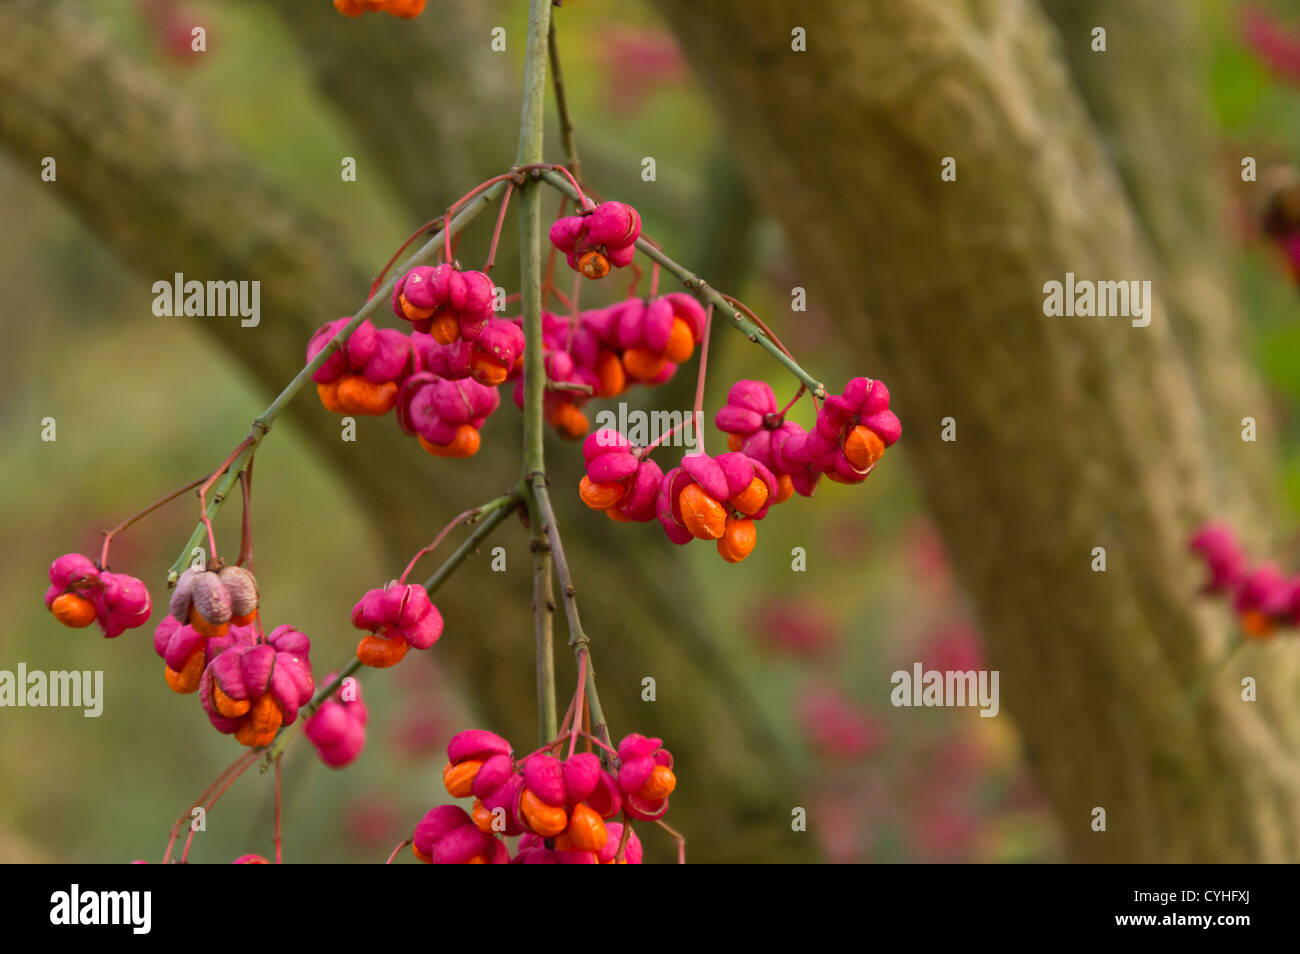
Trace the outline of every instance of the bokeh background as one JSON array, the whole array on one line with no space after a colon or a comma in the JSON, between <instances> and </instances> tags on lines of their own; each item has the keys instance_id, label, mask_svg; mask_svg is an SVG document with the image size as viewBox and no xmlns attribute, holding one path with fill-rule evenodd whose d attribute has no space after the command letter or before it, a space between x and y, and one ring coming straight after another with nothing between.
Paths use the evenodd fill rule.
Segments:
<instances>
[{"instance_id":1,"label":"bokeh background","mask_svg":"<svg viewBox=\"0 0 1300 954\"><path fill-rule=\"evenodd\" d=\"M154 621L113 641L59 627L41 605L48 562L65 551L97 552L99 530L218 464L298 363L311 329L363 301L368 281L412 229L513 158L526 3L431 4L421 21L343 21L324 0L273 3L148 0L50 5L79 13L86 47L99 47L205 133L201 140L135 139L145 170L219 142L308 228L281 234L287 244L328 236L330 259L318 262L347 291L294 313L264 291L261 327L234 330L235 319L155 318L150 284L180 270L197 279L245 277L241 264L216 274L184 246L165 267L176 222L147 207L127 239L68 192L91 156L58 155L59 182L46 184L9 123L0 150L0 287L4 288L0 460L0 668L104 670L104 716L59 709L0 709L0 861L120 862L161 857L170 824L238 750L211 729L196 699L168 692L149 637L166 608L162 577L194 525L198 505L184 497L116 540L113 564L152 585ZM667 548L656 525L610 527L576 499L577 448L550 437L554 497L572 556L613 732L662 731L682 770L668 821L686 834L691 860L883 862L1062 861L1060 828L1025 761L1011 714L982 720L975 710L892 709L888 674L918 661L940 670L986 666L980 629L910 472L908 407L898 406L905 438L862 487L824 483L814 498L783 505L761 524L758 551L741 566L724 565L709 547ZM604 195L636 204L650 233L678 259L762 313L803 363L828 383L877 371L844 348L828 301L792 314L789 289L804 282L785 239L735 167L735 150L667 25L644 3L568 0L560 12L561 51L586 179ZM318 676L347 659L356 640L347 615L359 594L397 574L411 550L460 510L513 483L520 421L508 399L483 432L496 451L465 461L432 461L388 419L360 421L358 442L323 452L338 425L307 390L258 451L254 501L257 566L267 623L289 622L310 634ZM486 547L445 590L446 634L434 650L362 679L371 715L364 755L345 771L328 770L301 739L285 759L285 855L291 861L380 862L426 810L447 800L439 781L446 739L461 727L488 727L532 747L527 535L513 519L489 543L506 547L508 572L490 573ZM1239 155L1286 163L1300 153L1300 64L1260 55L1260 30L1300 30L1285 6L1201 5L1212 47L1202 79L1215 110L1234 280L1280 429L1288 528L1300 499L1300 332L1293 284L1255 225L1259 207L1236 180ZM222 864L245 852L271 853L272 778L249 772L212 811L190 859ZM375 50L413 29L445 35L418 48L439 56L417 64L437 107L403 119L404 87L387 101L382 77L363 75ZM721 327L713 337L706 414L738 377L764 377L786 398L794 386L760 350ZM669 389L629 397L650 407L689 408L693 363ZM462 260L479 259L492 224L485 215L463 241ZM662 832L642 831L650 860L669 860L673 848ZM234 547L239 507L224 510L217 532ZM280 262L270 254L249 275L275 286ZM496 272L513 293L516 262L507 248ZM573 665L560 645L561 694L572 691ZM488 28L507 27L507 52L490 52ZM808 832L789 832L791 807L808 808ZM415 72L399 45L388 62L395 76ZM207 52L190 52L190 26L207 28ZM357 158L358 182L340 181L340 157ZM658 679L658 701L639 701L644 675ZM238 221L209 226L239 248ZM792 547L808 550L807 572L791 571ZM124 192L151 186L119 168ZM640 179L644 156L657 161L657 181ZM41 441L44 417L57 420L57 441ZM584 305L610 299L608 288L585 290ZM347 32L369 57L347 57ZM251 371L245 355L276 349ZM91 88L71 93L109 108ZM552 121L547 157L560 158ZM0 61L22 55L6 41Z\"/></svg>"}]
</instances>

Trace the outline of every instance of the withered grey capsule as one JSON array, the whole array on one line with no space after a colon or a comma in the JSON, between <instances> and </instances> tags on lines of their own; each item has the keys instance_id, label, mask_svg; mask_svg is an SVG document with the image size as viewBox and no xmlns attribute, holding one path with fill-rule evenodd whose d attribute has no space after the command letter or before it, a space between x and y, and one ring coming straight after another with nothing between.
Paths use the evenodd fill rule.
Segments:
<instances>
[{"instance_id":1,"label":"withered grey capsule","mask_svg":"<svg viewBox=\"0 0 1300 954\"><path fill-rule=\"evenodd\" d=\"M256 582L252 574L241 567L231 565L220 570L218 575L230 598L231 612L234 617L246 617L258 608L258 592Z\"/></svg>"},{"instance_id":2,"label":"withered grey capsule","mask_svg":"<svg viewBox=\"0 0 1300 954\"><path fill-rule=\"evenodd\" d=\"M188 567L179 577L169 601L169 612L177 620L183 623L189 623L189 612L192 601L194 584L197 576L202 572Z\"/></svg>"},{"instance_id":3,"label":"withered grey capsule","mask_svg":"<svg viewBox=\"0 0 1300 954\"><path fill-rule=\"evenodd\" d=\"M193 587L193 602L195 607L206 622L216 625L228 623L232 616L231 597L215 572L206 571L198 575Z\"/></svg>"}]
</instances>

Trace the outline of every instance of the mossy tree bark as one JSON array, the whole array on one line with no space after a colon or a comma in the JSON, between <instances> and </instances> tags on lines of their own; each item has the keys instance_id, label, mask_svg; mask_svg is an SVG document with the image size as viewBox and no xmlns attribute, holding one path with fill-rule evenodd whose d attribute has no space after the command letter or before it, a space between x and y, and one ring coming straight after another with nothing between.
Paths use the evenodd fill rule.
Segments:
<instances>
[{"instance_id":1,"label":"mossy tree bark","mask_svg":"<svg viewBox=\"0 0 1300 954\"><path fill-rule=\"evenodd\" d=\"M1225 422L1264 412L1238 343L1217 242L1180 234L1185 227L1214 231L1205 117L1193 100L1179 99L1177 123L1161 116L1164 79L1136 68L1149 49L1136 43L1123 52L1125 19L1110 24L1106 65L1088 66L1079 35L1062 38L1035 3L891 0L854 4L815 0L794 9L778 0L656 0L711 95L755 186L785 229L810 286L862 359L863 371L887 380L905 428L904 450L979 612L1004 704L1021 729L1032 764L1056 811L1072 858L1101 861L1300 860L1300 712L1293 646L1244 649L1188 715L1182 705L1189 689L1234 638L1225 612L1194 597L1197 568L1184 549L1189 534L1203 518L1230 510L1250 537L1261 538L1267 492L1253 473L1268 459L1267 439L1249 445ZM1094 280L1152 279L1155 308L1149 328L1116 318L1046 318L1042 285L1067 273ZM1126 131L1128 152L1109 156L1079 87L1107 87L1122 76L1127 86L1092 96L1098 121ZM1238 679L1258 678L1262 702L1241 702ZM955 443L940 440L940 421L950 416L958 423ZM1091 571L1093 547L1107 548L1107 572ZM945 156L957 159L957 181L939 180ZM1106 808L1108 831L1091 830L1093 807ZM791 30L807 30L807 52L793 52ZM1152 141L1135 137L1148 118L1161 133ZM1155 151L1166 156L1175 178L1163 180ZM1152 108L1139 116L1124 107L1130 96ZM1208 365L1229 369L1206 383Z\"/></svg>"}]
</instances>

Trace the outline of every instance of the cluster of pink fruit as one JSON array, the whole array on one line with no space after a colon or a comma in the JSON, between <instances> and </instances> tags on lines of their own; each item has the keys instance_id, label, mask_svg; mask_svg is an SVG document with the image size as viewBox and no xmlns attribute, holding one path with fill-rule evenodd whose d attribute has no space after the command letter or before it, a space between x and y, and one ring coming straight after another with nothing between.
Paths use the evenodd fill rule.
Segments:
<instances>
[{"instance_id":1,"label":"cluster of pink fruit","mask_svg":"<svg viewBox=\"0 0 1300 954\"><path fill-rule=\"evenodd\" d=\"M676 787L672 756L658 739L632 734L624 738L607 767L595 753L573 753L563 760L550 754L551 745L516 762L509 741L485 730L466 730L451 738L443 780L449 794L456 798L474 798L471 812L450 804L433 809L417 824L412 837L414 855L425 863L464 864L542 863L557 864L641 863L641 846L630 821L658 821L667 812L669 796ZM502 838L521 835L516 853L512 858ZM622 814L623 823L608 820Z\"/></svg>"},{"instance_id":2,"label":"cluster of pink fruit","mask_svg":"<svg viewBox=\"0 0 1300 954\"><path fill-rule=\"evenodd\" d=\"M821 404L811 432L786 419L768 384L740 380L716 417L731 449L717 456L692 453L666 473L649 456L656 445L638 446L616 431L602 428L582 444L587 470L578 492L586 505L622 522L658 521L674 544L711 539L728 563L746 559L758 539L754 523L795 493L812 495L822 475L845 484L862 482L901 433L883 383L859 377ZM400 427L434 456L465 458L477 453L485 420L500 406L499 387L513 381L515 404L524 407L524 320L496 317L506 302L486 272L463 270L451 260L449 235L444 264L412 267L395 280L390 304L409 332L342 317L319 328L308 342L307 357L322 405L338 414L380 416L394 411ZM451 796L475 798L472 813L450 805L432 810L413 832L415 854L426 862L639 863L642 849L631 822L660 820L676 783L671 756L658 740L629 734L616 749L588 736L605 754L575 753L576 728L565 759L553 755L557 742L515 762L510 743L488 731L463 732L452 739L444 780ZM236 565L219 560L209 524L211 565L182 572L153 640L167 683L176 693L197 693L211 725L249 747L266 747L306 709L305 732L326 764L337 768L353 762L364 748L367 711L351 678L316 703L308 637L288 625L263 632L257 583L247 567L248 543ZM694 295L675 292L564 315L541 314L543 417L561 436L575 441L588 434L587 400L617 397L634 384L661 385L708 342L709 313ZM152 604L145 584L70 553L52 564L46 604L61 623L81 627L97 620L108 638L147 622ZM352 622L363 634L355 652L360 665L393 667L412 649L427 649L442 636L443 618L423 587L405 582L406 575L366 594L353 607ZM589 203L575 215L558 218L549 231L551 242L573 270L593 281L631 265L642 225L637 210L620 202ZM521 837L513 859L504 846L505 836ZM206 479L199 498L210 488L223 470ZM250 437L223 466L231 467Z\"/></svg>"},{"instance_id":3,"label":"cluster of pink fruit","mask_svg":"<svg viewBox=\"0 0 1300 954\"><path fill-rule=\"evenodd\" d=\"M578 489L585 504L620 521L647 522L656 516L671 541L682 545L696 539L716 541L718 552L728 562L740 562L752 552L757 540L755 521L763 519L772 504L785 502L795 492L811 496L821 476L846 484L864 481L884 452L902 434L898 418L889 408L889 392L882 382L855 377L842 394L829 397L819 411L815 428L809 433L779 412L773 390L762 381L737 381L716 418L717 427L729 434L730 451L714 457L701 453L688 455L666 474L639 448L617 431L603 429L586 438L583 449L587 472Z\"/></svg>"},{"instance_id":4,"label":"cluster of pink fruit","mask_svg":"<svg viewBox=\"0 0 1300 954\"><path fill-rule=\"evenodd\" d=\"M189 568L180 575L169 603L169 612L155 629L154 649L165 662L164 677L169 687L182 695L199 691L202 707L214 727L249 747L268 745L282 725L290 725L312 697L314 688L309 658L310 640L291 626L278 626L268 636L262 632L257 584L251 572L238 565L214 565L206 569ZM50 565L46 604L57 620L69 626L82 627L97 620L107 638L148 622L152 606L147 587L137 578L108 571L81 554L64 554Z\"/></svg>"},{"instance_id":5,"label":"cluster of pink fruit","mask_svg":"<svg viewBox=\"0 0 1300 954\"><path fill-rule=\"evenodd\" d=\"M1204 561L1208 573L1202 592L1228 597L1244 632L1251 639L1265 641L1274 636L1278 627L1300 627L1300 576L1286 576L1275 563L1249 564L1234 531L1222 523L1210 523L1199 529L1190 542L1190 549Z\"/></svg>"},{"instance_id":6,"label":"cluster of pink fruit","mask_svg":"<svg viewBox=\"0 0 1300 954\"><path fill-rule=\"evenodd\" d=\"M147 622L151 612L151 599L144 582L134 577L108 571L81 554L66 554L54 560L49 569L50 584L45 595L45 604L57 620L67 627L82 628L97 622L106 638L115 638L127 629L136 628Z\"/></svg>"},{"instance_id":7,"label":"cluster of pink fruit","mask_svg":"<svg viewBox=\"0 0 1300 954\"><path fill-rule=\"evenodd\" d=\"M812 495L822 475L842 483L861 483L902 432L884 383L859 376L821 406L811 432L785 417L769 384L745 379L733 385L715 423L728 434L730 451L716 457L693 453L665 474L648 456L651 448L638 447L620 433L605 428L588 436L582 448L588 471L578 490L585 504L623 522L646 522L657 517L672 542L713 540L724 560L735 563L747 558L757 542L755 522L794 493ZM494 285L488 275L446 264L412 268L397 279L392 295L393 312L414 326L410 336L363 322L313 374L324 405L339 413L382 414L396 407L399 424L435 456L467 457L479 450L481 426L500 404L497 386L513 380L515 404L523 407L523 321L493 318ZM690 294L673 293L651 298L633 298L566 317L542 313L542 345L546 385L543 415L564 438L579 439L590 429L582 408L591 397L612 398L634 383L654 386L668 381L704 338L708 316L700 302ZM556 220L549 238L574 270L593 281L631 264L641 226L637 211L624 203L608 201ZM309 360L326 348L349 320L340 319L321 328L308 346Z\"/></svg>"}]
</instances>

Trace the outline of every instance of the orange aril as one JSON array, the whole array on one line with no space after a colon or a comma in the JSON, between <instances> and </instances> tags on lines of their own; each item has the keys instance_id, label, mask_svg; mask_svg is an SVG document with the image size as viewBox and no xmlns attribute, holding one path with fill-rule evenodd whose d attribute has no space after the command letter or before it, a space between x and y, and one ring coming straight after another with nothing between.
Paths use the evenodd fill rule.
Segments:
<instances>
[{"instance_id":1,"label":"orange aril","mask_svg":"<svg viewBox=\"0 0 1300 954\"><path fill-rule=\"evenodd\" d=\"M425 8L426 0L391 0L386 11L397 17L409 19L418 16Z\"/></svg>"},{"instance_id":2,"label":"orange aril","mask_svg":"<svg viewBox=\"0 0 1300 954\"><path fill-rule=\"evenodd\" d=\"M588 279L597 280L604 277L610 271L611 263L605 254L598 250L590 250L583 253L579 258L579 271Z\"/></svg>"},{"instance_id":3,"label":"orange aril","mask_svg":"<svg viewBox=\"0 0 1300 954\"><path fill-rule=\"evenodd\" d=\"M585 435L589 428L589 422L584 413L571 402L566 401L558 404L550 416L550 422L561 436L570 440L575 440Z\"/></svg>"},{"instance_id":4,"label":"orange aril","mask_svg":"<svg viewBox=\"0 0 1300 954\"><path fill-rule=\"evenodd\" d=\"M534 832L545 838L553 837L564 831L568 824L568 816L564 808L545 803L528 788L524 788L521 794L519 805L520 814Z\"/></svg>"},{"instance_id":5,"label":"orange aril","mask_svg":"<svg viewBox=\"0 0 1300 954\"><path fill-rule=\"evenodd\" d=\"M608 836L604 822L598 813L584 803L579 803L572 811L568 826L565 832L565 840L573 845L575 850L596 852L605 846Z\"/></svg>"},{"instance_id":6,"label":"orange aril","mask_svg":"<svg viewBox=\"0 0 1300 954\"><path fill-rule=\"evenodd\" d=\"M433 314L429 334L440 344L446 345L458 340L460 336L460 327L458 319L450 309L443 307Z\"/></svg>"},{"instance_id":7,"label":"orange aril","mask_svg":"<svg viewBox=\"0 0 1300 954\"><path fill-rule=\"evenodd\" d=\"M175 671L166 666L164 676L169 687L174 691L181 694L191 694L199 688L206 661L204 647L200 645L193 649L181 671Z\"/></svg>"},{"instance_id":8,"label":"orange aril","mask_svg":"<svg viewBox=\"0 0 1300 954\"><path fill-rule=\"evenodd\" d=\"M624 366L618 354L611 351L602 351L596 361L595 371L599 384L597 391L598 396L607 398L617 396L623 393L627 387L626 374Z\"/></svg>"},{"instance_id":9,"label":"orange aril","mask_svg":"<svg viewBox=\"0 0 1300 954\"><path fill-rule=\"evenodd\" d=\"M792 496L795 490L792 479L789 474L781 474L776 476L777 485L778 491L772 503L778 504L786 501Z\"/></svg>"},{"instance_id":10,"label":"orange aril","mask_svg":"<svg viewBox=\"0 0 1300 954\"><path fill-rule=\"evenodd\" d=\"M471 425L466 424L459 427L455 437L451 443L444 445L433 444L422 437L418 437L419 444L427 452L434 456L461 459L471 457L478 452L481 442L480 432Z\"/></svg>"},{"instance_id":11,"label":"orange aril","mask_svg":"<svg viewBox=\"0 0 1300 954\"><path fill-rule=\"evenodd\" d=\"M667 360L676 364L680 364L688 360L693 353L695 344L693 332L687 322L678 317L674 317L668 343L665 349L664 355Z\"/></svg>"},{"instance_id":12,"label":"orange aril","mask_svg":"<svg viewBox=\"0 0 1300 954\"><path fill-rule=\"evenodd\" d=\"M697 484L691 483L681 491L678 498L684 526L692 535L700 539L715 540L723 536L727 520L725 509L720 503L710 496Z\"/></svg>"},{"instance_id":13,"label":"orange aril","mask_svg":"<svg viewBox=\"0 0 1300 954\"><path fill-rule=\"evenodd\" d=\"M505 381L508 375L508 368L494 359L491 355L485 352L475 350L471 356L469 362L471 374L475 381L486 386L496 386Z\"/></svg>"},{"instance_id":14,"label":"orange aril","mask_svg":"<svg viewBox=\"0 0 1300 954\"><path fill-rule=\"evenodd\" d=\"M472 785L482 765L482 761L474 760L467 760L456 764L447 763L443 771L443 780L448 793L453 797L458 798L469 797L472 793Z\"/></svg>"},{"instance_id":15,"label":"orange aril","mask_svg":"<svg viewBox=\"0 0 1300 954\"><path fill-rule=\"evenodd\" d=\"M859 471L868 469L879 460L885 449L884 443L878 435L863 425L857 425L846 435L844 443L844 455L851 465Z\"/></svg>"},{"instance_id":16,"label":"orange aril","mask_svg":"<svg viewBox=\"0 0 1300 954\"><path fill-rule=\"evenodd\" d=\"M644 349L634 348L623 352L622 361L627 375L639 381L650 381L661 373L666 363L665 356Z\"/></svg>"},{"instance_id":17,"label":"orange aril","mask_svg":"<svg viewBox=\"0 0 1300 954\"><path fill-rule=\"evenodd\" d=\"M335 381L317 384L318 395L323 406L331 412L340 414L347 413L345 408L338 398L339 379Z\"/></svg>"},{"instance_id":18,"label":"orange aril","mask_svg":"<svg viewBox=\"0 0 1300 954\"><path fill-rule=\"evenodd\" d=\"M730 563L738 563L745 559L754 548L757 538L756 528L753 520L726 517L725 531L717 541L717 550L724 560Z\"/></svg>"},{"instance_id":19,"label":"orange aril","mask_svg":"<svg viewBox=\"0 0 1300 954\"><path fill-rule=\"evenodd\" d=\"M229 622L221 623L213 623L204 618L196 606L191 605L189 613L189 623L197 632L206 637L225 636L229 629Z\"/></svg>"},{"instance_id":20,"label":"orange aril","mask_svg":"<svg viewBox=\"0 0 1300 954\"><path fill-rule=\"evenodd\" d=\"M740 493L730 498L729 502L735 509L744 514L751 516L758 512L768 500L767 486L760 477L754 476L748 486Z\"/></svg>"},{"instance_id":21,"label":"orange aril","mask_svg":"<svg viewBox=\"0 0 1300 954\"><path fill-rule=\"evenodd\" d=\"M219 714L228 718L238 718L248 713L251 707L251 703L248 699L236 700L228 696L214 679L212 684L211 697L213 705Z\"/></svg>"},{"instance_id":22,"label":"orange aril","mask_svg":"<svg viewBox=\"0 0 1300 954\"><path fill-rule=\"evenodd\" d=\"M364 665L376 668L387 668L395 665L403 659L408 649L408 644L404 638L395 638L391 639L375 634L371 634L364 637L359 641L356 652L357 659Z\"/></svg>"},{"instance_id":23,"label":"orange aril","mask_svg":"<svg viewBox=\"0 0 1300 954\"><path fill-rule=\"evenodd\" d=\"M414 306L403 293L399 297L399 303L402 310L408 319L415 321L421 320L429 317L434 314L434 309Z\"/></svg>"},{"instance_id":24,"label":"orange aril","mask_svg":"<svg viewBox=\"0 0 1300 954\"><path fill-rule=\"evenodd\" d=\"M96 613L93 603L89 600L75 593L68 592L60 595L52 601L50 609L55 618L64 625L74 628L82 628L94 621Z\"/></svg>"},{"instance_id":25,"label":"orange aril","mask_svg":"<svg viewBox=\"0 0 1300 954\"><path fill-rule=\"evenodd\" d=\"M579 493L581 500L590 508L596 510L608 510L618 504L624 497L626 489L622 484L614 482L595 483L587 476L583 476L580 482Z\"/></svg>"},{"instance_id":26,"label":"orange aril","mask_svg":"<svg viewBox=\"0 0 1300 954\"><path fill-rule=\"evenodd\" d=\"M672 770L662 765L656 765L650 777L637 793L641 797L652 800L660 800L668 797L675 789L676 782L675 775Z\"/></svg>"},{"instance_id":27,"label":"orange aril","mask_svg":"<svg viewBox=\"0 0 1300 954\"><path fill-rule=\"evenodd\" d=\"M258 698L236 732L234 737L244 745L251 747L268 745L274 738L282 723L283 714L273 697L269 694L264 694Z\"/></svg>"},{"instance_id":28,"label":"orange aril","mask_svg":"<svg viewBox=\"0 0 1300 954\"><path fill-rule=\"evenodd\" d=\"M379 384L370 381L362 375L355 374L346 376L340 380L337 393L338 400L348 413L370 416L380 416L391 410L396 404L398 389L396 382L386 382Z\"/></svg>"}]
</instances>

